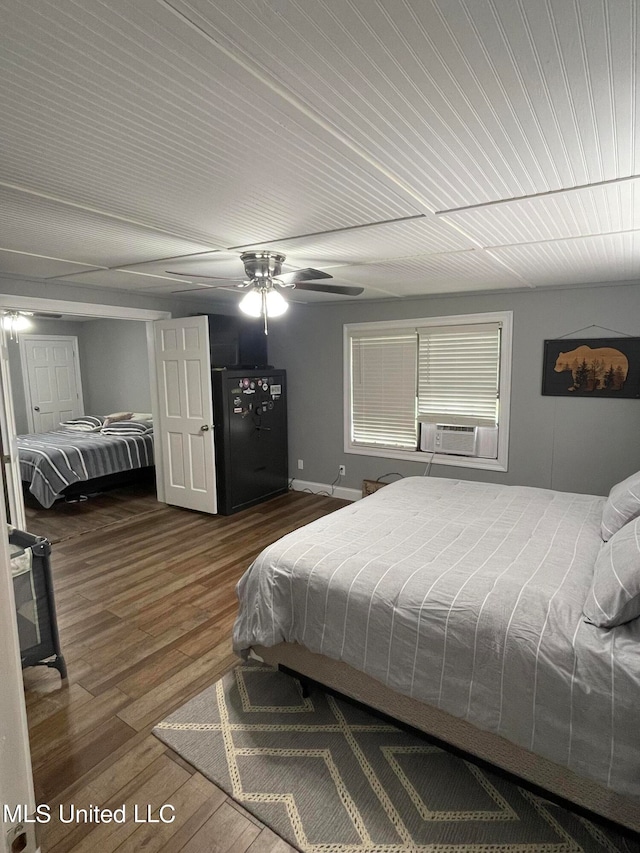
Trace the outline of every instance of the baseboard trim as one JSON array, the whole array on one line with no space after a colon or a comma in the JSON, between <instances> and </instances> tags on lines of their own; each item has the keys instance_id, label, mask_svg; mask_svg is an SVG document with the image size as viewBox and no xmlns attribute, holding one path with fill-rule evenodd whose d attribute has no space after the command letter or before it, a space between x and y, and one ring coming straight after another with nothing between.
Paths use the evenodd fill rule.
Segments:
<instances>
[{"instance_id":1,"label":"baseboard trim","mask_svg":"<svg viewBox=\"0 0 640 853\"><path fill-rule=\"evenodd\" d=\"M337 498L350 501L356 501L362 497L361 490L337 486L333 487L329 484L294 479L291 484L291 488L296 491L309 491L316 494L322 492Z\"/></svg>"}]
</instances>

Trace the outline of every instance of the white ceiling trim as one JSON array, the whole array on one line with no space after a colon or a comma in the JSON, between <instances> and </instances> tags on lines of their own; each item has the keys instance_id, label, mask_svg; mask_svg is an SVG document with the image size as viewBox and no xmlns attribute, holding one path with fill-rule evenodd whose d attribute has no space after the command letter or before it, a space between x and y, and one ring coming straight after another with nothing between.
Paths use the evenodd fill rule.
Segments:
<instances>
[{"instance_id":1,"label":"white ceiling trim","mask_svg":"<svg viewBox=\"0 0 640 853\"><path fill-rule=\"evenodd\" d=\"M88 261L66 259L30 252L11 249L0 247L0 251L5 253L27 257L53 261L95 269L107 269Z\"/></svg>"},{"instance_id":2,"label":"white ceiling trim","mask_svg":"<svg viewBox=\"0 0 640 853\"><path fill-rule=\"evenodd\" d=\"M441 217L454 215L501 205L561 195L586 190L640 180L640 175L630 175L612 179L593 182L536 193L492 200L486 202L460 207L435 211L433 215Z\"/></svg>"},{"instance_id":3,"label":"white ceiling trim","mask_svg":"<svg viewBox=\"0 0 640 853\"><path fill-rule=\"evenodd\" d=\"M20 296L0 294L0 310L19 310L58 313L70 315L92 316L98 318L124 319L148 321L167 319L171 318L171 312L149 309L145 309L53 299L37 297Z\"/></svg>"}]
</instances>

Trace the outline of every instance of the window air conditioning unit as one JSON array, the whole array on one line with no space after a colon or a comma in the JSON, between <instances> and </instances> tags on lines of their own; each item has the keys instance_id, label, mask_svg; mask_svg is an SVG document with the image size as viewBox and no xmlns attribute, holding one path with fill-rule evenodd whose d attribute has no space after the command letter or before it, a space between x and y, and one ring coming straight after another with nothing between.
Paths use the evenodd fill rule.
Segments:
<instances>
[{"instance_id":1,"label":"window air conditioning unit","mask_svg":"<svg viewBox=\"0 0 640 853\"><path fill-rule=\"evenodd\" d=\"M436 424L433 446L431 450L436 453L466 456L475 456L477 449L477 427L451 424Z\"/></svg>"}]
</instances>

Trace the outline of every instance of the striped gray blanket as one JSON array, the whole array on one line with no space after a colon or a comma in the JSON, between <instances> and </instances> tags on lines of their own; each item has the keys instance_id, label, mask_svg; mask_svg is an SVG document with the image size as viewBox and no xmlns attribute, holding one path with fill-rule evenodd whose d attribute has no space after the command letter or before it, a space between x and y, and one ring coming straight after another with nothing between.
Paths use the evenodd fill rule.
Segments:
<instances>
[{"instance_id":1,"label":"striped gray blanket","mask_svg":"<svg viewBox=\"0 0 640 853\"><path fill-rule=\"evenodd\" d=\"M61 429L45 433L17 436L21 479L29 485L29 490L44 507L49 508L68 485L110 474L154 465L153 435L124 436L104 435L98 432L87 433L71 430Z\"/></svg>"},{"instance_id":2,"label":"striped gray blanket","mask_svg":"<svg viewBox=\"0 0 640 853\"><path fill-rule=\"evenodd\" d=\"M463 718L618 791L640 797L640 618L610 630L586 624L582 611L602 541L599 534L604 498L533 488L476 483L440 478L406 478L292 533L265 549L239 582L240 613L234 629L234 648L244 654L253 645L271 646L281 642L298 643L315 652L350 664L398 691Z\"/></svg>"}]
</instances>

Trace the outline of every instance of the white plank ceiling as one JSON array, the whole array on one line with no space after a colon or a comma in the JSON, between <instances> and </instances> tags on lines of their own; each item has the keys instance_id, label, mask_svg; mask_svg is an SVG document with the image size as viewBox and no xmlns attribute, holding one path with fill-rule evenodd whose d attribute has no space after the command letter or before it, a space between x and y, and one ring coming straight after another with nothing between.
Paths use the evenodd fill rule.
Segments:
<instances>
[{"instance_id":1,"label":"white plank ceiling","mask_svg":"<svg viewBox=\"0 0 640 853\"><path fill-rule=\"evenodd\" d=\"M161 0L0 0L0 275L162 295L185 289L206 300L223 295L166 271L241 278L240 250L247 248L280 250L287 255L285 270L311 266L331 273L336 284L364 286L361 299L640 280L640 134L638 130L638 4L633 0ZM292 292L301 301L346 299L342 296Z\"/></svg>"}]
</instances>

